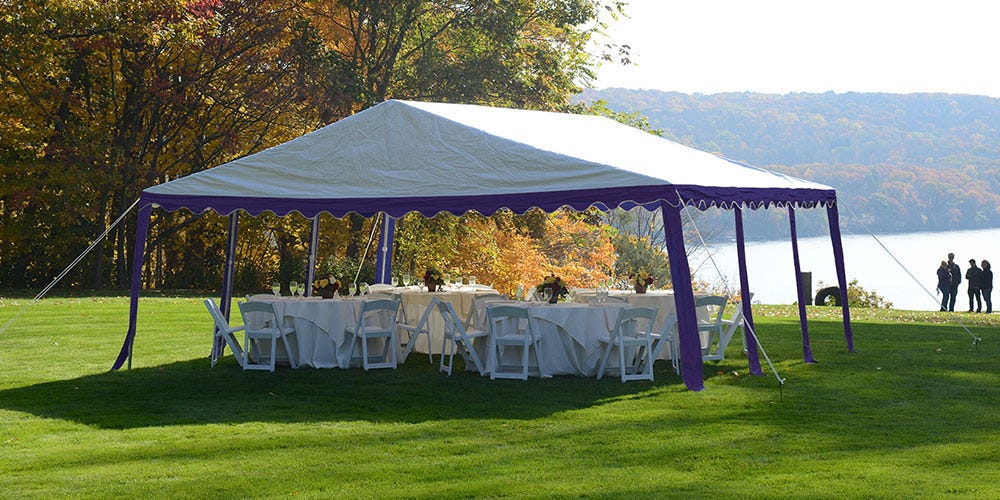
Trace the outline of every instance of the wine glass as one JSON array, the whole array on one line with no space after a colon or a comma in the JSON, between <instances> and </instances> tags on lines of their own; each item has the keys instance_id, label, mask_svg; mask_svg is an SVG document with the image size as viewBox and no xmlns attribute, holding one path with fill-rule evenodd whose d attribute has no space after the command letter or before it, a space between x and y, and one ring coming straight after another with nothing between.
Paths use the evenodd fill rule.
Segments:
<instances>
[{"instance_id":1,"label":"wine glass","mask_svg":"<svg viewBox=\"0 0 1000 500\"><path fill-rule=\"evenodd\" d=\"M468 277L469 285L476 285L476 279L477 279L475 275L471 275Z\"/></svg>"},{"instance_id":2,"label":"wine glass","mask_svg":"<svg viewBox=\"0 0 1000 500\"><path fill-rule=\"evenodd\" d=\"M390 282L391 280L391 284L393 287L397 287L399 284L399 278L396 276L392 276Z\"/></svg>"},{"instance_id":3,"label":"wine glass","mask_svg":"<svg viewBox=\"0 0 1000 500\"><path fill-rule=\"evenodd\" d=\"M361 282L359 286L359 291L362 296L368 295L369 291L369 287L368 283L364 282Z\"/></svg>"},{"instance_id":4,"label":"wine glass","mask_svg":"<svg viewBox=\"0 0 1000 500\"><path fill-rule=\"evenodd\" d=\"M403 287L405 287L412 282L412 277L408 274L402 274L401 279L401 283Z\"/></svg>"},{"instance_id":5,"label":"wine glass","mask_svg":"<svg viewBox=\"0 0 1000 500\"><path fill-rule=\"evenodd\" d=\"M289 284L289 289L290 293L294 299L297 292L298 286L298 285L297 281L290 281Z\"/></svg>"},{"instance_id":6,"label":"wine glass","mask_svg":"<svg viewBox=\"0 0 1000 500\"><path fill-rule=\"evenodd\" d=\"M351 282L348 287L349 296L354 297L357 292L357 283Z\"/></svg>"},{"instance_id":7,"label":"wine glass","mask_svg":"<svg viewBox=\"0 0 1000 500\"><path fill-rule=\"evenodd\" d=\"M281 290L280 282L274 281L276 282L272 282L271 287L272 292L275 297L280 297L280 288Z\"/></svg>"},{"instance_id":8,"label":"wine glass","mask_svg":"<svg viewBox=\"0 0 1000 500\"><path fill-rule=\"evenodd\" d=\"M523 284L519 284L516 286L515 293L515 297L517 301L522 301L524 298L525 292L525 288Z\"/></svg>"},{"instance_id":9,"label":"wine glass","mask_svg":"<svg viewBox=\"0 0 1000 500\"><path fill-rule=\"evenodd\" d=\"M456 288L460 287L461 283L461 275L457 272L452 275L452 285L455 289Z\"/></svg>"},{"instance_id":10,"label":"wine glass","mask_svg":"<svg viewBox=\"0 0 1000 500\"><path fill-rule=\"evenodd\" d=\"M302 298L304 295L306 284L303 282L298 282L298 285L296 291L296 296L300 298Z\"/></svg>"}]
</instances>

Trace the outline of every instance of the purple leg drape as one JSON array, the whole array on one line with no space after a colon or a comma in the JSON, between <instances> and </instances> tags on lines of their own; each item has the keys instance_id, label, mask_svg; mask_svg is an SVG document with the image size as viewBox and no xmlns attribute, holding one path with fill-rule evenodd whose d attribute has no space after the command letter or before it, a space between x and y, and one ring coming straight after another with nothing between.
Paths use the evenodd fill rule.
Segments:
<instances>
[{"instance_id":1,"label":"purple leg drape","mask_svg":"<svg viewBox=\"0 0 1000 500\"><path fill-rule=\"evenodd\" d=\"M396 219L384 213L382 219L383 220L376 262L376 283L387 284L391 282L392 264L392 260Z\"/></svg>"},{"instance_id":2,"label":"purple leg drape","mask_svg":"<svg viewBox=\"0 0 1000 500\"><path fill-rule=\"evenodd\" d=\"M118 356L111 369L118 370L128 361L128 367L131 368L132 345L136 331L138 301L141 284L141 277L144 259L146 237L149 224L152 205L147 203L143 204L140 200L140 207L137 218L131 282L129 324L128 331Z\"/></svg>"},{"instance_id":3,"label":"purple leg drape","mask_svg":"<svg viewBox=\"0 0 1000 500\"><path fill-rule=\"evenodd\" d=\"M678 326L679 346L682 378L687 388L693 391L700 391L704 389L703 372L703 363L700 338L698 334L694 296L691 283L691 275L687 259L683 237L683 226L680 214L681 207L673 207L661 201L661 208L673 287Z\"/></svg>"},{"instance_id":4,"label":"purple leg drape","mask_svg":"<svg viewBox=\"0 0 1000 500\"><path fill-rule=\"evenodd\" d=\"M230 320L233 291L233 285L234 267L238 230L238 211L234 211L229 215L226 252L226 256L223 276L222 291L220 302L220 310L228 322ZM212 350L212 355L215 359L221 357L226 346L224 338L218 337L214 339Z\"/></svg>"},{"instance_id":5,"label":"purple leg drape","mask_svg":"<svg viewBox=\"0 0 1000 500\"><path fill-rule=\"evenodd\" d=\"M315 280L316 261L316 257L318 249L318 240L320 229L320 216L318 213L312 220L310 234L308 261L306 275L306 285L305 296L308 297L312 296L312 284Z\"/></svg>"},{"instance_id":6,"label":"purple leg drape","mask_svg":"<svg viewBox=\"0 0 1000 500\"><path fill-rule=\"evenodd\" d=\"M752 313L751 294L749 289L745 249L745 242L742 211L740 207L734 207L737 253L741 292L741 306L743 310L743 316L746 348L749 368L752 375L764 376L761 368L755 335L750 334L755 331Z\"/></svg>"},{"instance_id":7,"label":"purple leg drape","mask_svg":"<svg viewBox=\"0 0 1000 500\"><path fill-rule=\"evenodd\" d=\"M792 248L797 295L799 317L802 336L803 348L803 358L806 363L815 363L812 353L809 339L806 309L805 305L806 303L805 291L802 285L802 278L799 254L797 242L797 233L794 207L790 206L788 207L790 230L790 236Z\"/></svg>"},{"instance_id":8,"label":"purple leg drape","mask_svg":"<svg viewBox=\"0 0 1000 500\"><path fill-rule=\"evenodd\" d=\"M839 215L838 210L835 204L830 204L827 208L830 233L833 248L834 258L837 275L841 296L845 337L849 352L855 352L853 344L853 335L850 323L850 316L847 292L848 288L846 278L846 273L844 265L844 257L840 231L839 226Z\"/></svg>"}]
</instances>

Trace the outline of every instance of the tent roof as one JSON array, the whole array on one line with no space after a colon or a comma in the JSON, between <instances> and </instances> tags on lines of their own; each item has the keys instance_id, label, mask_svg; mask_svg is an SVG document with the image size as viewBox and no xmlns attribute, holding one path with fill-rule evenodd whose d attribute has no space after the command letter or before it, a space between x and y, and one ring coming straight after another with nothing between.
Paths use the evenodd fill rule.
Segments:
<instances>
[{"instance_id":1,"label":"tent roof","mask_svg":"<svg viewBox=\"0 0 1000 500\"><path fill-rule=\"evenodd\" d=\"M488 214L505 207L520 213L534 206L550 210L566 205L581 209L594 204L608 207L664 201L671 204L764 206L769 204L824 205L835 202L835 191L830 187L742 164L669 141L602 117L466 105L390 100L293 140L204 171L146 189L142 199L172 211L183 207L196 211L212 209L224 214L240 208L254 214L268 210L281 215L295 210L309 217L324 211L339 217L352 210L366 216L381 211L397 216L416 210L430 216L442 210L457 213L473 210Z\"/></svg>"}]
</instances>

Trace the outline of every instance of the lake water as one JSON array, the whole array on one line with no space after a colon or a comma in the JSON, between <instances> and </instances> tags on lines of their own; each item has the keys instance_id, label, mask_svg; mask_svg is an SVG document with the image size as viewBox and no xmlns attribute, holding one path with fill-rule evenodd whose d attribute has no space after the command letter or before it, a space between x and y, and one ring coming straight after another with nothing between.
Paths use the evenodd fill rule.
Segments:
<instances>
[{"instance_id":1,"label":"lake water","mask_svg":"<svg viewBox=\"0 0 1000 500\"><path fill-rule=\"evenodd\" d=\"M956 309L967 310L968 303L964 274L970 258L975 259L978 265L982 259L990 260L991 264L1000 263L1000 229L902 234L878 236L885 249L870 235L851 235L843 237L847 281L857 278L859 286L877 293L893 304L893 308L915 310L939 310L940 297L936 295L936 270L949 252L956 253L955 261L962 267L963 281L960 286ZM771 304L788 304L796 302L795 279L790 240L746 243L748 278L755 302ZM798 239L801 270L812 273L814 298L820 281L827 285L837 285L830 237ZM731 289L738 290L739 285L735 243L709 245L715 263L726 278ZM713 284L723 284L720 276L703 248L692 253L689 261L693 272L697 278ZM994 294L994 300L1000 300L999 294Z\"/></svg>"}]
</instances>

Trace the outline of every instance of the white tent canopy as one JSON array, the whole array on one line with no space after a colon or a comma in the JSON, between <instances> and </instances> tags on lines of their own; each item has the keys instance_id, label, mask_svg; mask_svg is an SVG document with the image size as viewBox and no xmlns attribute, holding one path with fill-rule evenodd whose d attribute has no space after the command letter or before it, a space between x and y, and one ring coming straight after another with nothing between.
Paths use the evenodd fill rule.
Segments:
<instances>
[{"instance_id":1,"label":"white tent canopy","mask_svg":"<svg viewBox=\"0 0 1000 500\"><path fill-rule=\"evenodd\" d=\"M551 211L565 205L577 209L641 205L662 210L677 300L684 379L690 389L701 389L701 361L679 211L684 205L732 207L737 215L737 233L742 246L741 209L776 205L792 207L827 207L841 288L846 296L834 189L827 186L749 166L671 142L603 117L454 104L414 102L391 100L275 147L142 191L137 232L129 332L114 368L119 368L131 353L146 231L150 211L154 206L170 211L182 208L230 214L230 260L234 252L237 213L240 209L254 215L267 211L282 215L295 211L311 219L323 211L339 217L353 211L368 217L381 212L396 218L414 210L430 216L443 211L459 214L472 210L488 215L504 207L519 213L533 207ZM231 289L231 260L223 290L223 306L228 306ZM851 344L849 317L845 305L845 334ZM756 349L752 351L750 364L756 363Z\"/></svg>"}]
</instances>

